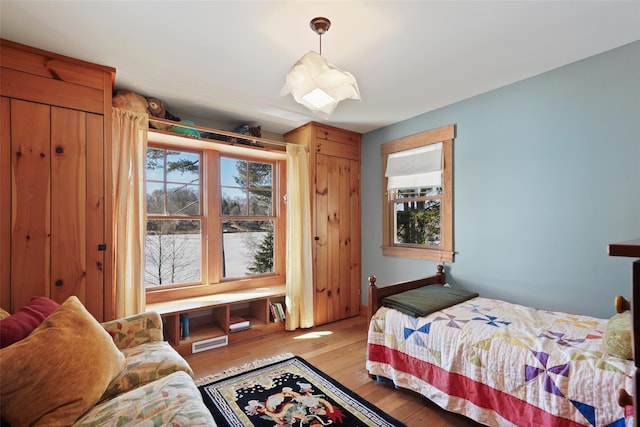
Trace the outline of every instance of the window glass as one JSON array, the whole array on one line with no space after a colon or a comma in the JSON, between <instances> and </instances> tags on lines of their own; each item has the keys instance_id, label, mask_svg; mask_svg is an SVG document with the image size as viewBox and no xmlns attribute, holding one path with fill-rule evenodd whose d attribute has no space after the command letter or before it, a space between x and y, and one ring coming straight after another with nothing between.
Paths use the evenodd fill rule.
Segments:
<instances>
[{"instance_id":1,"label":"window glass","mask_svg":"<svg viewBox=\"0 0 640 427\"><path fill-rule=\"evenodd\" d=\"M220 162L222 202L221 207L223 238L223 274L224 278L273 272L274 259L273 244L274 220L269 218L274 216L273 164L222 157Z\"/></svg>"},{"instance_id":2,"label":"window glass","mask_svg":"<svg viewBox=\"0 0 640 427\"><path fill-rule=\"evenodd\" d=\"M437 194L442 194L441 190L432 192L427 189L422 190L406 190L398 193L398 199L394 200L395 208L394 233L396 244L405 244L438 246L440 242L441 201ZM436 195L429 198L424 197L430 193Z\"/></svg>"},{"instance_id":3,"label":"window glass","mask_svg":"<svg viewBox=\"0 0 640 427\"><path fill-rule=\"evenodd\" d=\"M145 244L145 283L147 287L180 283L201 282L201 220L147 220L147 232Z\"/></svg>"},{"instance_id":4,"label":"window glass","mask_svg":"<svg viewBox=\"0 0 640 427\"><path fill-rule=\"evenodd\" d=\"M223 220L223 277L236 277L273 272L274 262L274 237L273 233L274 227L274 221L233 221Z\"/></svg>"},{"instance_id":5,"label":"window glass","mask_svg":"<svg viewBox=\"0 0 640 427\"><path fill-rule=\"evenodd\" d=\"M147 149L146 172L147 227L145 243L145 287L153 287L186 283L201 282L202 260L202 222L200 213L200 173L201 155L195 152L181 151L156 148Z\"/></svg>"},{"instance_id":6,"label":"window glass","mask_svg":"<svg viewBox=\"0 0 640 427\"><path fill-rule=\"evenodd\" d=\"M273 212L273 193L272 182L273 168L272 164L252 162L224 157L220 159L221 169L222 215L272 216Z\"/></svg>"}]
</instances>

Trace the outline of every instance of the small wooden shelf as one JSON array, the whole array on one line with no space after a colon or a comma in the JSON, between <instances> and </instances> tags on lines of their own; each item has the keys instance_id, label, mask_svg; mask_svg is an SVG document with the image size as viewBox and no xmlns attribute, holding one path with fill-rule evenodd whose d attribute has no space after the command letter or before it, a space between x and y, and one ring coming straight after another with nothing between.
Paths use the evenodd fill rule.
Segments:
<instances>
[{"instance_id":1,"label":"small wooden shelf","mask_svg":"<svg viewBox=\"0 0 640 427\"><path fill-rule=\"evenodd\" d=\"M163 319L165 339L182 355L192 354L192 343L228 335L228 344L284 330L284 322L273 322L269 305L273 302L281 302L284 306L285 296L285 285L272 286L210 295L151 304L146 305L146 310L158 312ZM235 332L229 332L230 317L239 316L250 320L251 328L246 330ZM185 314L189 316L189 337L181 337L180 324L180 314Z\"/></svg>"},{"instance_id":2,"label":"small wooden shelf","mask_svg":"<svg viewBox=\"0 0 640 427\"><path fill-rule=\"evenodd\" d=\"M613 243L608 245L608 251L610 256L636 257L640 258L640 239L633 239L635 240L624 241L626 242Z\"/></svg>"}]
</instances>

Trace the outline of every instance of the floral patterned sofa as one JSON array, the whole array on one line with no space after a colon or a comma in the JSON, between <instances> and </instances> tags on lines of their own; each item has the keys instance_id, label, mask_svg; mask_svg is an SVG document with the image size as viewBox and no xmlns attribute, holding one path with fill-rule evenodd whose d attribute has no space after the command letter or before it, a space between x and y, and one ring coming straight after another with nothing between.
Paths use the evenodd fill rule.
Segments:
<instances>
[{"instance_id":1,"label":"floral patterned sofa","mask_svg":"<svg viewBox=\"0 0 640 427\"><path fill-rule=\"evenodd\" d=\"M32 351L25 352L19 347L33 336L37 336L36 331L45 328L49 320L59 329L59 322L55 316L57 309L48 317L26 338L0 350L0 355L3 359L2 368L2 416L5 422L12 418L11 426L26 424L43 425L104 426L131 426L135 425L160 426L216 426L215 422L205 405L193 379L193 373L187 362L167 343L163 341L161 316L154 312L148 312L100 324L91 319L82 321L94 322L102 327L109 334L104 334L115 355L112 359L113 373L104 384L108 384L95 403L88 396L89 407L78 410L83 412L69 418L66 414L60 415L60 408L65 406L55 402L51 404L57 413L54 417L49 409L42 410L28 398L26 402L15 402L18 416L11 412L13 393L18 387L24 389L24 384L11 384L22 381L24 374L16 379L10 379L9 363L22 363L22 359L31 357ZM71 349L73 358L86 358L82 365L88 369L100 363L101 354L112 350L107 349L87 359L80 348ZM35 422L31 419L21 419L21 411L44 412ZM92 332L75 319L72 323L83 330L77 332L81 337ZM57 370L63 370L58 366L49 366L49 375L55 375ZM51 353L50 363L57 365L55 355ZM64 387L57 392L52 389L52 395L66 392ZM28 376L39 378L37 373L32 373L27 368ZM62 374L62 381L73 373ZM66 356L61 359L63 365L70 357ZM75 402L80 399L67 397ZM29 367L34 363L25 361ZM51 335L46 340L52 342ZM16 369L24 371L24 366ZM56 349L47 348L54 353ZM20 360L12 362L17 356ZM66 307L66 302L59 307ZM67 342L65 348L71 347ZM78 381L69 379L70 383ZM101 331L93 334L100 335Z\"/></svg>"}]
</instances>

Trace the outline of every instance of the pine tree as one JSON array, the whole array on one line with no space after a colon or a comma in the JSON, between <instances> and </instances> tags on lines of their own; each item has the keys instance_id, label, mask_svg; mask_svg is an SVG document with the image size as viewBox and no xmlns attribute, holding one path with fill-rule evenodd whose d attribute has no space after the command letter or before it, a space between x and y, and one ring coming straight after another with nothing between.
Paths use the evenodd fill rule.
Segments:
<instances>
[{"instance_id":1,"label":"pine tree","mask_svg":"<svg viewBox=\"0 0 640 427\"><path fill-rule=\"evenodd\" d=\"M253 264L247 269L254 274L273 272L273 243L274 237L272 228L270 229L256 248L253 254Z\"/></svg>"}]
</instances>

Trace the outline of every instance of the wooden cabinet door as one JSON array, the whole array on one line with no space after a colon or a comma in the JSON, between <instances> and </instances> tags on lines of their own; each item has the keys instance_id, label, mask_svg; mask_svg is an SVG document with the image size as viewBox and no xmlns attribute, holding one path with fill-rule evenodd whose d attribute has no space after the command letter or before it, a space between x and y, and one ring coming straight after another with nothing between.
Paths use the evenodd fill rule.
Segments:
<instances>
[{"instance_id":1,"label":"wooden cabinet door","mask_svg":"<svg viewBox=\"0 0 640 427\"><path fill-rule=\"evenodd\" d=\"M12 158L11 153L11 121L10 108L11 100L6 97L0 97L0 307L9 310L11 309L10 275L11 255L11 179L12 172L11 163Z\"/></svg>"},{"instance_id":2,"label":"wooden cabinet door","mask_svg":"<svg viewBox=\"0 0 640 427\"><path fill-rule=\"evenodd\" d=\"M11 205L2 209L10 210L12 227L11 233L10 294L11 308L13 312L35 296L47 296L61 303L71 295L76 295L98 320L102 320L104 295L103 274L104 253L98 246L104 239L103 117L99 115L37 103L11 99L9 103L10 114L11 176Z\"/></svg>"},{"instance_id":3,"label":"wooden cabinet door","mask_svg":"<svg viewBox=\"0 0 640 427\"><path fill-rule=\"evenodd\" d=\"M314 308L316 325L322 324L357 315L359 311L359 244L360 240L359 231L359 161L320 154L316 154L315 211L316 216L315 265L315 291ZM358 241L354 247L354 240Z\"/></svg>"},{"instance_id":4,"label":"wooden cabinet door","mask_svg":"<svg viewBox=\"0 0 640 427\"><path fill-rule=\"evenodd\" d=\"M15 311L25 304L34 296L50 296L50 251L51 247L50 176L51 155L50 150L50 106L11 99L10 107L12 190L10 210L12 219L11 246L11 267L10 290L11 310Z\"/></svg>"}]
</instances>

